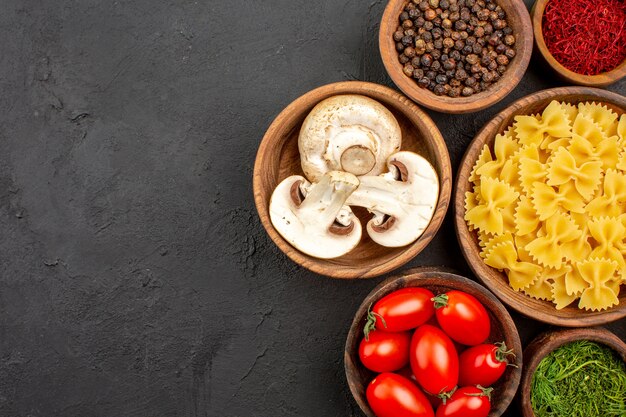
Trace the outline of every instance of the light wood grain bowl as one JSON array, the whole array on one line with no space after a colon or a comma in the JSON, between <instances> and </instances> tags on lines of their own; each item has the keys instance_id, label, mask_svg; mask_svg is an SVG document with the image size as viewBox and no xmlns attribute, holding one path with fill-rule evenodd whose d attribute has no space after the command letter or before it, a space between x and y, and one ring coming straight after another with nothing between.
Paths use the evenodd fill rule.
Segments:
<instances>
[{"instance_id":1,"label":"light wood grain bowl","mask_svg":"<svg viewBox=\"0 0 626 417\"><path fill-rule=\"evenodd\" d=\"M532 378L541 360L553 351L564 345L575 341L586 340L597 342L613 349L624 362L626 362L626 345L618 336L607 330L600 328L586 328L584 329L574 329L549 331L540 335L529 344L524 351L524 360L523 373L519 395L522 411L524 417L535 417L531 404L530 393L532 382Z\"/></svg>"},{"instance_id":2,"label":"light wood grain bowl","mask_svg":"<svg viewBox=\"0 0 626 417\"><path fill-rule=\"evenodd\" d=\"M540 91L520 99L498 114L480 130L469 146L462 160L457 176L454 201L454 214L457 236L462 252L471 268L481 281L504 302L524 315L543 322L568 327L594 326L606 323L626 317L626 290L622 289L619 298L619 305L608 310L596 312L578 309L576 301L564 309L557 310L552 302L537 300L510 288L505 274L486 265L480 257L477 233L469 231L464 218L465 211L464 206L465 193L472 190L469 176L473 167L484 144L489 144L493 153L493 145L496 134L504 132L512 123L516 115L526 115L540 113L553 100L564 101L574 104L587 101L602 102L619 114L626 112L626 98L618 94L599 89L587 87L565 87Z\"/></svg>"},{"instance_id":3,"label":"light wood grain bowl","mask_svg":"<svg viewBox=\"0 0 626 417\"><path fill-rule=\"evenodd\" d=\"M626 60L613 70L595 75L585 75L574 72L568 69L558 62L550 52L546 45L543 35L542 28L542 22L544 13L546 6L550 0L537 0L534 4L531 13L535 44L540 53L551 68L563 79L571 83L585 86L598 87L603 87L616 82L626 76Z\"/></svg>"},{"instance_id":4,"label":"light wood grain bowl","mask_svg":"<svg viewBox=\"0 0 626 417\"><path fill-rule=\"evenodd\" d=\"M313 272L335 278L349 279L374 277L398 268L419 254L432 239L442 223L450 201L452 177L450 159L444 139L431 118L412 102L401 94L387 87L367 82L350 81L327 85L308 92L287 106L271 124L261 142L254 165L253 187L255 204L262 224L273 241L293 261ZM291 175L303 175L298 148L298 136L302 122L315 105L326 98L343 94L360 94L378 101L388 108L399 122L402 132L402 150L413 151L423 156L433 165L438 174L440 185L439 199L432 220L421 237L408 246L397 248L387 248L374 243L367 234L365 226L371 215L359 208L354 209L364 228L362 240L354 250L339 258L327 260L311 257L295 249L276 231L269 218L269 205L271 194L280 181Z\"/></svg>"},{"instance_id":5,"label":"light wood grain bowl","mask_svg":"<svg viewBox=\"0 0 626 417\"><path fill-rule=\"evenodd\" d=\"M399 61L393 35L398 25L398 19L408 0L390 0L385 8L381 21L379 33L379 47L383 63L389 75L395 84L410 98L423 106L440 112L457 114L475 112L486 108L500 101L514 89L522 78L528 66L532 52L533 44L533 35L530 18L527 8L522 0L500 0L496 2L507 13L507 21L516 37L515 49L516 55L511 61L506 71L500 80L484 91L468 97L461 97L453 98L445 96L438 96L429 90L418 86L415 79L407 77L403 72L403 66Z\"/></svg>"},{"instance_id":6,"label":"light wood grain bowl","mask_svg":"<svg viewBox=\"0 0 626 417\"><path fill-rule=\"evenodd\" d=\"M359 360L358 351L359 344L364 336L363 329L369 307L387 294L405 287L424 287L430 290L436 295L454 289L466 292L477 298L485 307L489 313L491 321L491 332L487 342L496 342L505 341L506 345L512 349L516 355L516 364L521 365L517 368L509 366L500 380L493 385L492 406L489 417L496 417L501 415L508 407L515 395L521 378L522 348L517 329L510 315L502 304L494 295L481 285L467 278L455 274L443 269L431 267L424 267L410 270L398 276L389 278L377 286L364 300L357 311L348 333L344 355L344 362L347 381L350 389L357 403L363 412L369 417L376 417L367 402L365 394L367 386L376 374L363 366Z\"/></svg>"}]
</instances>

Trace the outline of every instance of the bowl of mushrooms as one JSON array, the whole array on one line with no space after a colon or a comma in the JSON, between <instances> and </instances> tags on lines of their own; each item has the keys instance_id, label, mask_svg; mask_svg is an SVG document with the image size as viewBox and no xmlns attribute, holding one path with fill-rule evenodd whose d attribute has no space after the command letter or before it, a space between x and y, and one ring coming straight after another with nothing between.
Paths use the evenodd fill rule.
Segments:
<instances>
[{"instance_id":1,"label":"bowl of mushrooms","mask_svg":"<svg viewBox=\"0 0 626 417\"><path fill-rule=\"evenodd\" d=\"M255 203L261 222L272 240L293 261L314 272L335 278L352 279L378 276L401 266L416 256L431 240L441 225L449 204L451 189L451 164L443 137L430 117L404 96L389 88L366 82L351 81L327 85L308 92L287 106L270 125L259 147L254 167L253 186Z\"/></svg>"}]
</instances>

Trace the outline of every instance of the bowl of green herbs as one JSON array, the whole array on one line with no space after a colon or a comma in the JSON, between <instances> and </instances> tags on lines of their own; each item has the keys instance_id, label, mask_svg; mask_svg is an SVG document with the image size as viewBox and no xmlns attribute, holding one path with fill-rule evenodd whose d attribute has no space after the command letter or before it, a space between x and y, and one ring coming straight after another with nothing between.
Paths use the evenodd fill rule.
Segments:
<instances>
[{"instance_id":1,"label":"bowl of green herbs","mask_svg":"<svg viewBox=\"0 0 626 417\"><path fill-rule=\"evenodd\" d=\"M626 345L619 337L607 330L600 328L584 328L580 329L550 331L537 337L523 352L524 364L520 395L521 405L524 417L626 417Z\"/></svg>"}]
</instances>

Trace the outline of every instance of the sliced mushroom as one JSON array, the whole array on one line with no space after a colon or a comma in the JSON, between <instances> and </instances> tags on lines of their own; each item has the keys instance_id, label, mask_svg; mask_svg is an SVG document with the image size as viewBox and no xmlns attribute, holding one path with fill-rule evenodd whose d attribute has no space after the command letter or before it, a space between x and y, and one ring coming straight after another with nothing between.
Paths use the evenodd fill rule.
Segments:
<instances>
[{"instance_id":1,"label":"sliced mushroom","mask_svg":"<svg viewBox=\"0 0 626 417\"><path fill-rule=\"evenodd\" d=\"M360 222L348 207L344 205L346 200L358 186L359 181L353 174L337 171L331 171L322 176L318 183L311 184L304 177L296 175L288 177L279 184L273 193L270 202L270 218L275 228L288 242L301 251L309 255L319 258L327 259L339 257L351 251L360 241L362 230Z\"/></svg>"},{"instance_id":2,"label":"sliced mushroom","mask_svg":"<svg viewBox=\"0 0 626 417\"><path fill-rule=\"evenodd\" d=\"M335 170L348 172L357 176L370 175L378 175L384 171L387 158L401 148L401 129L393 114L385 107L376 101L367 97L358 95L337 95L324 100L316 105L304 121L299 136L299 148L302 168L305 175L312 182L318 181L324 173Z\"/></svg>"},{"instance_id":3,"label":"sliced mushroom","mask_svg":"<svg viewBox=\"0 0 626 417\"><path fill-rule=\"evenodd\" d=\"M401 247L411 243L421 236L431 220L438 200L439 184L437 173L428 161L415 153L403 151L392 155L388 161L389 172L379 176L367 176L359 178L360 184L356 191L349 197L346 203L351 206L359 206L367 208L374 216L367 224L367 232L375 242L386 247Z\"/></svg>"}]
</instances>

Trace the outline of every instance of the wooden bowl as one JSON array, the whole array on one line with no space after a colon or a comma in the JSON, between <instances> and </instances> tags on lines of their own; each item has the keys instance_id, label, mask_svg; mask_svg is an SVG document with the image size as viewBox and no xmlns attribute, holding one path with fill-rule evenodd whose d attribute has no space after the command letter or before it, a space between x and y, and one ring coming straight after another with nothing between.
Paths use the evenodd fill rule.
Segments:
<instances>
[{"instance_id":1,"label":"wooden bowl","mask_svg":"<svg viewBox=\"0 0 626 417\"><path fill-rule=\"evenodd\" d=\"M284 253L298 264L316 273L342 279L367 278L378 276L401 266L416 256L432 239L442 223L450 201L452 176L450 159L444 139L431 118L407 98L390 88L367 82L350 81L331 84L312 90L294 101L279 114L267 130L258 150L254 168L253 188L256 207L262 224L271 238ZM326 98L342 94L360 94L379 101L391 111L399 122L402 132L402 150L413 151L424 157L434 166L440 181L439 198L432 220L420 238L408 246L397 248L382 247L371 240L364 229L362 240L356 248L342 257L327 260L315 258L301 252L292 246L276 231L269 218L269 203L271 195L277 185L286 177L296 174L303 175L298 148L298 136L302 122L315 105ZM356 208L355 212L364 227L371 217L366 211Z\"/></svg>"},{"instance_id":2,"label":"wooden bowl","mask_svg":"<svg viewBox=\"0 0 626 417\"><path fill-rule=\"evenodd\" d=\"M589 340L603 344L611 348L626 362L626 345L619 337L607 330L600 328L585 328L583 329L574 329L549 331L540 335L531 342L523 352L524 358L523 373L520 392L520 401L523 414L524 417L535 417L531 404L530 393L532 378L541 360L553 351L563 345L572 342L580 340Z\"/></svg>"},{"instance_id":3,"label":"wooden bowl","mask_svg":"<svg viewBox=\"0 0 626 417\"><path fill-rule=\"evenodd\" d=\"M558 311L552 302L537 300L511 289L505 274L486 265L479 254L479 247L476 233L469 231L464 218L465 211L464 206L465 192L471 191L469 176L473 167L484 144L488 144L493 149L495 135L504 132L512 123L515 116L539 113L553 100L566 101L574 104L585 101L601 101L620 114L626 112L626 98L615 93L588 87L565 87L545 90L527 96L515 102L497 115L481 129L469 146L462 160L456 181L456 191L454 205L457 237L463 253L472 270L485 285L507 304L524 315L543 322L569 327L595 326L626 317L626 290L620 293L620 304L612 309L598 312L587 311L578 309L575 303Z\"/></svg>"},{"instance_id":4,"label":"wooden bowl","mask_svg":"<svg viewBox=\"0 0 626 417\"><path fill-rule=\"evenodd\" d=\"M486 108L500 101L515 88L522 78L528 66L532 52L533 36L530 17L527 8L522 0L501 0L497 2L507 14L507 20L517 40L515 45L516 55L511 61L506 71L499 81L495 83L486 90L468 97L453 98L445 96L438 96L429 90L418 86L415 80L406 76L403 72L403 66L399 61L393 35L398 25L399 16L407 2L406 0L389 0L382 17L379 33L379 48L384 65L389 75L396 85L410 98L423 106L440 112L457 114L475 112Z\"/></svg>"},{"instance_id":5,"label":"wooden bowl","mask_svg":"<svg viewBox=\"0 0 626 417\"><path fill-rule=\"evenodd\" d=\"M563 79L571 83L580 85L596 87L603 87L616 82L626 75L626 60L613 70L595 75L585 75L574 72L568 69L558 62L550 52L545 43L542 30L542 21L545 9L549 0L536 0L531 11L534 36L536 47L552 69Z\"/></svg>"},{"instance_id":6,"label":"wooden bowl","mask_svg":"<svg viewBox=\"0 0 626 417\"><path fill-rule=\"evenodd\" d=\"M358 353L359 344L364 336L363 329L369 307L387 294L405 287L424 287L432 291L435 295L455 289L469 293L478 299L485 307L489 313L491 321L491 332L487 342L494 342L505 341L506 345L513 350L516 355L516 362L520 367L508 367L503 376L497 383L493 385L492 406L489 417L498 417L507 409L517 390L521 378L522 348L517 329L510 315L502 304L494 295L481 285L469 279L441 269L430 267L411 269L399 276L389 278L377 286L364 300L357 311L348 333L344 355L344 362L347 381L354 398L363 412L369 417L376 417L369 406L365 394L367 386L376 375L361 364Z\"/></svg>"}]
</instances>

